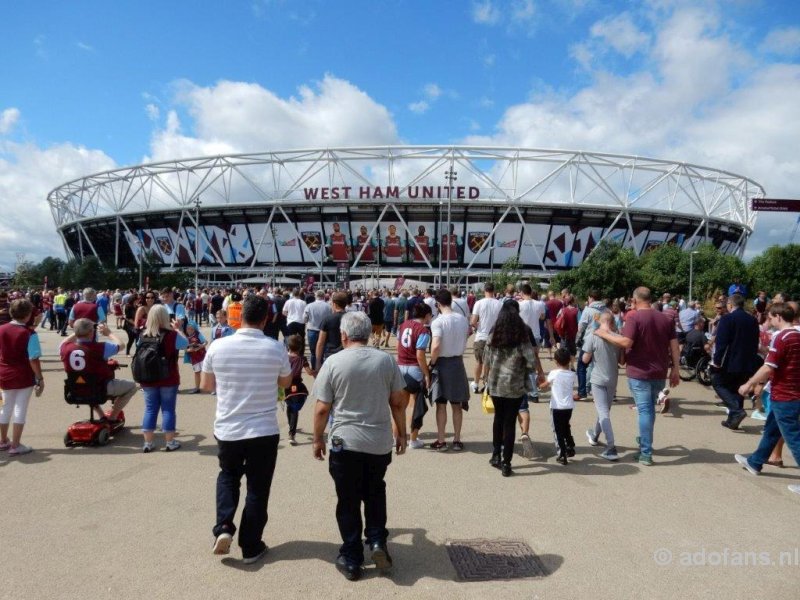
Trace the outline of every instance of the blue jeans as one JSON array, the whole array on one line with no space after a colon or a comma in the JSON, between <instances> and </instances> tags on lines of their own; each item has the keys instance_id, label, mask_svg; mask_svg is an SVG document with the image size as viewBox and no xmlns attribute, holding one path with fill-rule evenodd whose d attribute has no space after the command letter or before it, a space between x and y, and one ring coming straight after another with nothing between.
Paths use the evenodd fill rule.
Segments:
<instances>
[{"instance_id":1,"label":"blue jeans","mask_svg":"<svg viewBox=\"0 0 800 600\"><path fill-rule=\"evenodd\" d=\"M583 363L582 359L583 351L578 348L577 355L577 360L576 371L578 382L578 394L580 398L587 398L587 365Z\"/></svg>"},{"instance_id":2,"label":"blue jeans","mask_svg":"<svg viewBox=\"0 0 800 600\"><path fill-rule=\"evenodd\" d=\"M153 387L142 387L145 402L145 406L142 424L142 430L146 432L152 432L155 430L159 409L162 414L162 428L164 432L175 432L176 428L176 405L178 386Z\"/></svg>"},{"instance_id":3,"label":"blue jeans","mask_svg":"<svg viewBox=\"0 0 800 600\"><path fill-rule=\"evenodd\" d=\"M307 329L307 335L308 339L309 351L310 356L309 359L312 370L316 370L316 349L320 331L318 330Z\"/></svg>"},{"instance_id":4,"label":"blue jeans","mask_svg":"<svg viewBox=\"0 0 800 600\"><path fill-rule=\"evenodd\" d=\"M652 456L652 450L655 415L655 405L660 391L665 387L665 379L644 380L628 378L629 388L633 396L637 409L639 422L640 454L647 457Z\"/></svg>"},{"instance_id":5,"label":"blue jeans","mask_svg":"<svg viewBox=\"0 0 800 600\"><path fill-rule=\"evenodd\" d=\"M771 453L781 436L783 436L785 443L790 449L796 461L800 464L800 399L791 401L781 402L772 401L760 442L756 450L748 459L748 463L755 469L760 471L764 463L768 460Z\"/></svg>"}]
</instances>

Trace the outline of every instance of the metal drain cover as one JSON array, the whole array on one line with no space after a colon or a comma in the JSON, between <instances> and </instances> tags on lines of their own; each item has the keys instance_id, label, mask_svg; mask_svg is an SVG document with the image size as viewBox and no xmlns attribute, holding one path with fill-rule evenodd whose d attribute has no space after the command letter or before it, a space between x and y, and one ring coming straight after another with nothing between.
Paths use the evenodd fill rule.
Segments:
<instances>
[{"instance_id":1,"label":"metal drain cover","mask_svg":"<svg viewBox=\"0 0 800 600\"><path fill-rule=\"evenodd\" d=\"M472 540L450 540L445 543L448 555L460 580L479 581L537 577L543 577L548 574L543 564L530 547L524 542L516 540L500 540L476 539Z\"/></svg>"}]
</instances>

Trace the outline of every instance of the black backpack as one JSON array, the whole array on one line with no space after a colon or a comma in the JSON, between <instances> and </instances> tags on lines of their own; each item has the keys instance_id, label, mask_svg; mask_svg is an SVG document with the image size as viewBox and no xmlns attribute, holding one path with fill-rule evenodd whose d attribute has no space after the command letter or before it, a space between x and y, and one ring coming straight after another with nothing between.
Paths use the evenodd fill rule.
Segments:
<instances>
[{"instance_id":1,"label":"black backpack","mask_svg":"<svg viewBox=\"0 0 800 600\"><path fill-rule=\"evenodd\" d=\"M169 374L169 367L167 359L163 351L162 346L165 335L166 334L162 333L158 336L148 336L142 335L132 361L131 366L133 378L137 383L144 384L156 382L167 378Z\"/></svg>"}]
</instances>

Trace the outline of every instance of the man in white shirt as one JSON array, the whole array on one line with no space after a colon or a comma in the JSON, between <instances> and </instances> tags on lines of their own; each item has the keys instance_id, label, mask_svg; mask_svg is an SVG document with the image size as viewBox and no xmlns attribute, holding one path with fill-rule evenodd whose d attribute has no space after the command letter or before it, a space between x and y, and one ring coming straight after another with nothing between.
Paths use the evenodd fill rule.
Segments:
<instances>
[{"instance_id":1,"label":"man in white shirt","mask_svg":"<svg viewBox=\"0 0 800 600\"><path fill-rule=\"evenodd\" d=\"M544 302L538 299L538 293L532 290L530 284L523 284L520 289L522 294L522 299L519 303L520 311L520 317L532 330L537 346L541 345L541 323L545 321L546 307Z\"/></svg>"},{"instance_id":2,"label":"man in white shirt","mask_svg":"<svg viewBox=\"0 0 800 600\"><path fill-rule=\"evenodd\" d=\"M301 336L305 340L305 319L304 315L306 306L306 302L302 298L302 292L300 288L296 288L293 292L292 297L284 303L282 312L286 319L286 337L296 334Z\"/></svg>"},{"instance_id":3,"label":"man in white shirt","mask_svg":"<svg viewBox=\"0 0 800 600\"><path fill-rule=\"evenodd\" d=\"M488 281L484 288L485 297L474 304L470 323L475 333L473 346L476 363L473 382L471 386L472 393L481 393L484 387L479 387L483 369L483 357L484 349L493 329L502 305L501 301L496 299L494 295L494 284Z\"/></svg>"},{"instance_id":4,"label":"man in white shirt","mask_svg":"<svg viewBox=\"0 0 800 600\"><path fill-rule=\"evenodd\" d=\"M432 378L431 397L436 404L437 441L431 444L433 450L446 450L445 431L447 420L447 402L451 404L453 420L454 437L450 448L455 451L460 451L464 448L461 438L463 410L468 409L469 393L468 381L463 359L463 355L470 332L470 325L466 318L451 309L452 297L448 290L439 290L436 294L436 301L440 312L439 317L431 323L432 342L431 357Z\"/></svg>"},{"instance_id":5,"label":"man in white shirt","mask_svg":"<svg viewBox=\"0 0 800 600\"><path fill-rule=\"evenodd\" d=\"M466 299L461 296L461 292L456 288L451 290L452 298L452 308L455 313L460 314L469 320L470 316L470 312L468 304Z\"/></svg>"},{"instance_id":6,"label":"man in white shirt","mask_svg":"<svg viewBox=\"0 0 800 600\"><path fill-rule=\"evenodd\" d=\"M325 301L325 291L319 290L315 294L316 300L306 305L304 311L304 320L306 325L308 340L308 345L310 352L310 363L313 371L317 371L316 362L316 348L320 333L320 327L324 318L333 313L329 303Z\"/></svg>"},{"instance_id":7,"label":"man in white shirt","mask_svg":"<svg viewBox=\"0 0 800 600\"><path fill-rule=\"evenodd\" d=\"M237 508L241 476L247 474L247 493L241 519L238 541L245 564L256 563L268 552L262 538L267 519L267 506L276 462L279 437L277 414L278 388L291 385L292 375L287 353L283 345L263 334L269 308L266 299L256 295L248 295L242 306L242 325L234 335L218 339L209 348L203 363L201 385L203 390L210 392L216 389L217 399L214 435L218 444L219 471L216 488L216 523L212 530L215 537L214 554L228 554L236 527L233 521Z\"/></svg>"},{"instance_id":8,"label":"man in white shirt","mask_svg":"<svg viewBox=\"0 0 800 600\"><path fill-rule=\"evenodd\" d=\"M431 307L433 319L437 318L439 313L438 309L436 305L436 300L434 297L434 291L428 287L425 292L423 300L425 304Z\"/></svg>"}]
</instances>

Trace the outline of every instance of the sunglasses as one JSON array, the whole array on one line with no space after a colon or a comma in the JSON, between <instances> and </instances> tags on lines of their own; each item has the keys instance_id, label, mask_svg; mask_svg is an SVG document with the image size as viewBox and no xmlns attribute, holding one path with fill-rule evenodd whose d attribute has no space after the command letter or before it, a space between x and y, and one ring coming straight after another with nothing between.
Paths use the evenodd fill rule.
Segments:
<instances>
[{"instance_id":1,"label":"sunglasses","mask_svg":"<svg viewBox=\"0 0 800 600\"><path fill-rule=\"evenodd\" d=\"M148 300L153 300L156 298L153 296L145 296L145 299Z\"/></svg>"}]
</instances>

